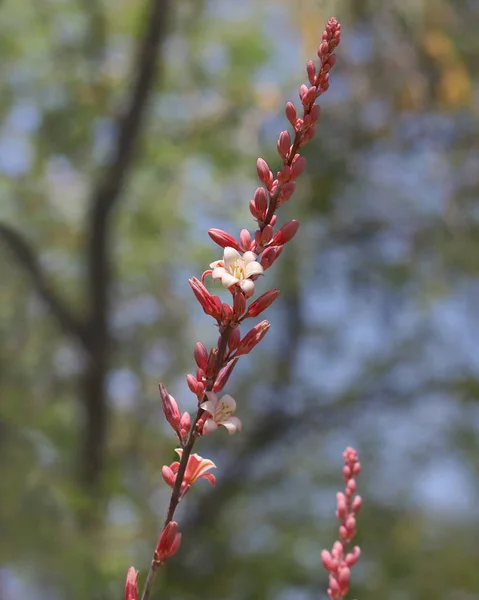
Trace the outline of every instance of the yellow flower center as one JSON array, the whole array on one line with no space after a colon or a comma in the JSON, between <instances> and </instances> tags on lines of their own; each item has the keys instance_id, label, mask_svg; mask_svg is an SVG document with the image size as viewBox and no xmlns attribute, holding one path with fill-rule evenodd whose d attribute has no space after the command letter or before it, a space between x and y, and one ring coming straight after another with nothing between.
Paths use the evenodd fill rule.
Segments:
<instances>
[{"instance_id":1,"label":"yellow flower center","mask_svg":"<svg viewBox=\"0 0 479 600\"><path fill-rule=\"evenodd\" d=\"M245 263L243 259L237 259L235 262L230 265L230 273L236 278L240 280L246 279L245 278Z\"/></svg>"},{"instance_id":2,"label":"yellow flower center","mask_svg":"<svg viewBox=\"0 0 479 600\"><path fill-rule=\"evenodd\" d=\"M232 415L233 412L230 407L223 402L221 402L221 404L219 408L215 411L215 416L217 420L221 419L226 418Z\"/></svg>"}]
</instances>

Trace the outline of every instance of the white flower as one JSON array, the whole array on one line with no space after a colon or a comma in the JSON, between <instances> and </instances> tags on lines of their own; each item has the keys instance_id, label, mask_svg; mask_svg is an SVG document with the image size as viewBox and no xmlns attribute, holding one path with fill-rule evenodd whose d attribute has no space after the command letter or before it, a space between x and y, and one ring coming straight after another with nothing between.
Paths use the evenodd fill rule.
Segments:
<instances>
[{"instance_id":1,"label":"white flower","mask_svg":"<svg viewBox=\"0 0 479 600\"><path fill-rule=\"evenodd\" d=\"M235 412L236 406L235 400L230 395L224 395L220 400L214 392L206 392L208 400L199 406L212 416L205 421L202 433L207 434L211 433L221 425L225 427L230 435L234 434L236 431L240 432L242 427L240 419L231 415Z\"/></svg>"},{"instance_id":2,"label":"white flower","mask_svg":"<svg viewBox=\"0 0 479 600\"><path fill-rule=\"evenodd\" d=\"M223 286L228 289L237 284L248 298L254 294L254 283L250 278L254 276L263 274L264 270L260 263L256 261L257 257L253 252L248 251L241 255L238 251L231 247L225 247L223 260L216 261L210 264L212 271L212 280L220 279Z\"/></svg>"}]
</instances>

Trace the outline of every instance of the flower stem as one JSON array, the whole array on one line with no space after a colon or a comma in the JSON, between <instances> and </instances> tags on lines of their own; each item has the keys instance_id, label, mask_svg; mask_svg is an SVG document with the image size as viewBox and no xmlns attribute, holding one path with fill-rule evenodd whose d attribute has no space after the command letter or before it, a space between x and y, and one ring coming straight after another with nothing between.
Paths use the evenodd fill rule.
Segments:
<instances>
[{"instance_id":1,"label":"flower stem","mask_svg":"<svg viewBox=\"0 0 479 600\"><path fill-rule=\"evenodd\" d=\"M197 437L196 426L204 411L199 407L195 418L192 423L187 441L184 447L174 485L171 495L168 509L163 526L163 530L172 521L177 507L180 501L180 492L189 458L193 449ZM220 338L214 376L209 383L206 391L211 391L213 387L219 372L224 365L227 351L228 341L232 331L232 327L228 326L222 330ZM156 574L161 565L156 559L154 553L150 566L142 595L141 600L149 600Z\"/></svg>"}]
</instances>

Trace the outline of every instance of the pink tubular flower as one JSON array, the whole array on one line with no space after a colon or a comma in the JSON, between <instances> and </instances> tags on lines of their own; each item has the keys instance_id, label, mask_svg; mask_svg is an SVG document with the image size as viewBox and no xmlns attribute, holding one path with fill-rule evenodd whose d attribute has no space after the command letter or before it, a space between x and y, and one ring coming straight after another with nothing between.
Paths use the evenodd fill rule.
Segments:
<instances>
[{"instance_id":1,"label":"pink tubular flower","mask_svg":"<svg viewBox=\"0 0 479 600\"><path fill-rule=\"evenodd\" d=\"M138 572L133 566L128 569L125 586L125 600L138 600L139 595L138 592Z\"/></svg>"},{"instance_id":2,"label":"pink tubular flower","mask_svg":"<svg viewBox=\"0 0 479 600\"><path fill-rule=\"evenodd\" d=\"M194 483L200 478L206 478L214 488L216 484L216 479L214 475L206 472L217 466L211 460L203 458L197 454L193 454L189 456L181 487L180 497L184 496L191 486ZM162 475L167 485L173 488L175 483L180 464L177 460L169 466L164 465L162 469ZM178 447L175 451L181 458L184 450Z\"/></svg>"},{"instance_id":3,"label":"pink tubular flower","mask_svg":"<svg viewBox=\"0 0 479 600\"><path fill-rule=\"evenodd\" d=\"M158 564L162 564L168 558L176 553L180 547L182 534L178 532L178 524L174 521L170 521L162 532L155 552L155 560Z\"/></svg>"},{"instance_id":4,"label":"pink tubular flower","mask_svg":"<svg viewBox=\"0 0 479 600\"><path fill-rule=\"evenodd\" d=\"M224 248L224 255L222 260L216 261L210 264L212 271L212 280L221 279L222 286L229 289L237 284L248 298L254 293L254 283L252 277L263 274L263 267L256 261L257 257L253 252L248 251L241 255L238 251L231 247Z\"/></svg>"},{"instance_id":5,"label":"pink tubular flower","mask_svg":"<svg viewBox=\"0 0 479 600\"><path fill-rule=\"evenodd\" d=\"M204 423L203 432L205 435L213 432L221 425L225 427L230 435L234 434L236 431L241 432L242 425L239 418L232 416L236 409L236 402L230 395L224 395L220 400L214 392L205 392L208 400L199 406L211 415Z\"/></svg>"},{"instance_id":6,"label":"pink tubular flower","mask_svg":"<svg viewBox=\"0 0 479 600\"><path fill-rule=\"evenodd\" d=\"M345 464L343 468L343 476L346 484L345 492L338 492L336 516L340 522L339 533L339 539L335 542L331 551L323 550L321 556L324 567L329 573L329 585L328 594L332 600L342 600L349 590L350 578L350 569L358 560L360 556L360 548L356 545L349 553L346 549L356 534L356 516L361 506L362 501L359 495L354 496L356 489L356 477L359 473L361 468L356 450L348 447L343 454Z\"/></svg>"}]
</instances>

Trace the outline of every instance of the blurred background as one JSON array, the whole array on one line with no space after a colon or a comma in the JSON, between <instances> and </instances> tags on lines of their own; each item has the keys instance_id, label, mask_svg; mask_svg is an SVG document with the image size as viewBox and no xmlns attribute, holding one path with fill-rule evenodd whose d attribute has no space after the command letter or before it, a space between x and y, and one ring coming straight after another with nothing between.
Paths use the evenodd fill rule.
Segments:
<instances>
[{"instance_id":1,"label":"blurred background","mask_svg":"<svg viewBox=\"0 0 479 600\"><path fill-rule=\"evenodd\" d=\"M319 554L336 540L335 493L341 486L342 451L348 444L358 448L363 468L358 484L364 500L357 538L364 554L354 571L351 598L401 600L479 600L479 314L479 120L479 4L471 0L239 0L7 0L0 6L0 282L0 446L2 491L0 505L0 598L70 599L121 599L127 567L135 565L143 582L169 497L160 469L174 460L174 437L163 421L157 388L161 379L186 411L195 407L183 375L193 370L193 343L215 344L215 327L195 302L186 278L199 274L222 253L207 237L207 227L221 227L237 236L241 227L255 228L247 207L257 183L255 161L259 155L277 166L276 138L285 127L284 102L294 100L329 16L333 14L342 22L342 40L315 141L304 150L309 164L292 200L280 209L280 223L297 217L303 225L280 259L257 285L259 292L278 286L283 294L267 315L273 327L259 348L238 366L227 391L237 399L243 434L229 438L224 430L200 441L197 451L217 462L218 488L199 482L178 510L184 545L160 575L154 599L306 600L326 597L327 579Z\"/></svg>"}]
</instances>

